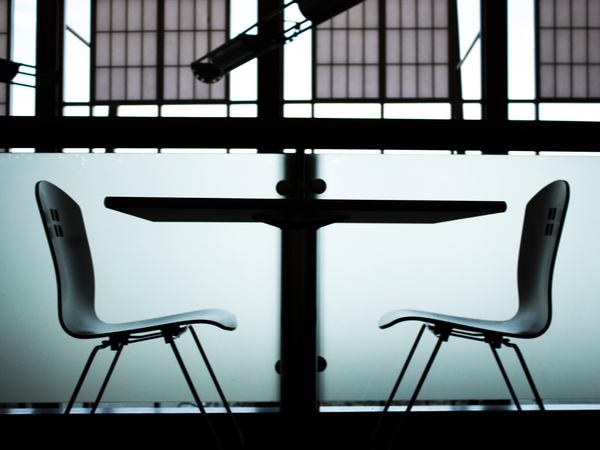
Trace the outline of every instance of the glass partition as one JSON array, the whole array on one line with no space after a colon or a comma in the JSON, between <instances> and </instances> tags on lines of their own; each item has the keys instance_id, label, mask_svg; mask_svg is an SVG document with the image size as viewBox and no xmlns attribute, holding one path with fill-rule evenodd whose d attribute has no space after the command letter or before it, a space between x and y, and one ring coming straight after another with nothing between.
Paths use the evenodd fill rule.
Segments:
<instances>
[{"instance_id":1,"label":"glass partition","mask_svg":"<svg viewBox=\"0 0 600 450\"><path fill-rule=\"evenodd\" d=\"M98 314L103 320L119 322L206 308L225 308L237 315L239 326L234 333L203 325L196 328L225 392L232 401L276 401L278 396L278 376L273 368L279 357L279 230L262 224L154 223L106 209L103 202L106 196L278 197L274 187L283 174L281 155L186 155L3 155L0 170L2 216L0 295L3 302L0 357L4 367L0 374L0 402L64 402L68 400L90 351L98 342L73 339L62 330L58 321L55 275L35 200L34 187L39 179L53 182L72 196L82 207L95 264ZM109 402L186 401L192 399L170 347L157 340L125 349L103 400ZM219 400L191 337L186 335L177 342L204 401ZM93 401L112 355L101 351L78 401Z\"/></svg>"},{"instance_id":2,"label":"glass partition","mask_svg":"<svg viewBox=\"0 0 600 450\"><path fill-rule=\"evenodd\" d=\"M542 396L548 399L575 401L600 398L600 383L596 374L600 364L594 321L600 314L597 300L599 263L597 256L600 241L595 226L600 218L595 204L600 187L600 159L596 157L526 156L475 156L319 155L319 177L327 181L326 198L490 200L507 202L506 213L430 225L379 225L335 224L320 230L320 336L321 354L329 364L321 376L321 398L327 402L369 402L386 400L421 325L416 322L407 322L385 330L378 329L378 320L385 312L399 308L418 309L477 318L499 320L511 318L517 309L516 268L525 203L540 189L554 180L563 179L570 183L571 198L555 271L553 295L553 319L549 331L539 339L519 341ZM443 345L420 395L421 400L509 399L509 395L490 350L484 345L462 339L451 339ZM408 400L434 346L435 337L426 332L396 400ZM513 350L505 349L500 352L518 394L524 398L532 397Z\"/></svg>"},{"instance_id":3,"label":"glass partition","mask_svg":"<svg viewBox=\"0 0 600 450\"><path fill-rule=\"evenodd\" d=\"M273 368L279 357L280 230L263 224L152 223L104 208L105 196L278 197L274 187L283 177L283 155L121 155L13 154L3 156L0 172L1 224L0 296L2 300L0 399L1 404L66 402L94 343L70 338L58 325L53 267L34 198L34 184L43 178L62 187L83 207L97 272L98 314L107 321L122 321L209 307L227 308L238 316L239 329L231 333L209 327L197 327L229 399L235 402L277 402L279 377ZM394 308L415 308L490 319L507 319L516 311L516 263L524 206L537 191L555 179L566 179L571 185L571 199L555 272L553 322L548 332L538 339L520 343L543 398L565 401L600 399L600 383L596 376L600 363L594 321L600 314L597 300L600 240L595 226L600 220L594 194L600 191L600 157L507 156L470 156L342 155L317 155L318 174L329 186L321 198L498 200L508 202L506 213L431 225L380 225L334 224L319 230L320 353L328 362L327 368L320 376L321 399L325 402L377 402L386 399L419 326L409 322L384 331L377 329L378 318ZM509 397L489 349L479 344L456 339L443 346L420 398L429 400L504 399ZM106 402L176 402L191 399L169 347L158 341L126 349L105 395ZM192 342L184 337L179 343L205 401L218 401ZM406 399L432 347L432 336L425 338L398 399ZM111 353L105 352L80 397L80 401L93 401ZM501 351L519 396L530 397L513 353Z\"/></svg>"}]
</instances>

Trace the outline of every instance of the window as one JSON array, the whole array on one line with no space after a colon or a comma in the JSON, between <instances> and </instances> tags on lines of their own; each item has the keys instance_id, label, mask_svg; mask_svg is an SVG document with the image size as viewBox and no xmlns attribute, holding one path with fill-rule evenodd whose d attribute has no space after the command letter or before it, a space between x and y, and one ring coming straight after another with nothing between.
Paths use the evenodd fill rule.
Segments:
<instances>
[{"instance_id":1,"label":"window","mask_svg":"<svg viewBox=\"0 0 600 450\"><path fill-rule=\"evenodd\" d=\"M313 33L313 99L315 103L340 102L362 102L364 106L356 107L359 112L357 117L369 117L402 118L406 117L425 118L462 118L460 72L456 69L459 59L457 4L455 0L366 0L347 11L317 26ZM324 105L316 105L316 114L332 109ZM414 105L407 114L404 107L397 103L409 103ZM349 109L340 105L344 113L355 114ZM428 105L418 108L417 103ZM367 102L374 103L367 109ZM451 110L450 103L457 107Z\"/></svg>"},{"instance_id":2,"label":"window","mask_svg":"<svg viewBox=\"0 0 600 450\"><path fill-rule=\"evenodd\" d=\"M449 80L450 76L450 22L448 12L449 4L448 0L368 0L318 26L316 30L314 51L315 71L314 97L318 100L336 98L357 99L377 99L384 101L425 99L448 100L450 96Z\"/></svg>"},{"instance_id":3,"label":"window","mask_svg":"<svg viewBox=\"0 0 600 450\"><path fill-rule=\"evenodd\" d=\"M195 81L188 64L257 21L257 0L65 0L65 46L59 50L64 60L63 115L116 115L220 117L258 117L258 102L283 102L285 117L481 119L482 76L479 39L480 25L480 0L367 0L313 29L286 46L284 64L285 99L272 92L258 99L258 80L256 59L246 63L213 85ZM597 120L600 114L600 0L507 0L509 15L509 71L509 118L521 120L554 119L556 110L564 120ZM22 57L19 35L35 36L34 26L22 31L35 22L35 11L25 20L19 9L33 1L0 0L0 55L7 54L12 43L15 53L10 56L21 62L35 65L35 48L30 59ZM9 114L9 91L11 95L13 114L32 116L35 91L1 86L0 114ZM569 119L566 112L567 102L577 106L579 114ZM16 17L15 36L10 34L11 7Z\"/></svg>"},{"instance_id":4,"label":"window","mask_svg":"<svg viewBox=\"0 0 600 450\"><path fill-rule=\"evenodd\" d=\"M188 64L200 55L225 42L228 35L228 2L224 0L153 0L95 0L94 5L94 34L93 48L92 103L157 103L190 101L225 100L227 96L226 81L208 85L198 83L192 75Z\"/></svg>"},{"instance_id":5,"label":"window","mask_svg":"<svg viewBox=\"0 0 600 450\"><path fill-rule=\"evenodd\" d=\"M315 68L314 99L350 99L363 98L376 99L380 97L379 86L379 17L378 10L379 2L375 0L368 0L319 25L315 30L314 49L313 57Z\"/></svg>"},{"instance_id":6,"label":"window","mask_svg":"<svg viewBox=\"0 0 600 450\"><path fill-rule=\"evenodd\" d=\"M11 54L10 56L11 18L11 2L8 0L0 0L0 58L10 60ZM9 115L9 104L10 86L8 83L4 84L0 84L0 116Z\"/></svg>"},{"instance_id":7,"label":"window","mask_svg":"<svg viewBox=\"0 0 600 450\"><path fill-rule=\"evenodd\" d=\"M580 101L600 101L600 2L596 0L537 0L537 97L543 101L565 99Z\"/></svg>"}]
</instances>

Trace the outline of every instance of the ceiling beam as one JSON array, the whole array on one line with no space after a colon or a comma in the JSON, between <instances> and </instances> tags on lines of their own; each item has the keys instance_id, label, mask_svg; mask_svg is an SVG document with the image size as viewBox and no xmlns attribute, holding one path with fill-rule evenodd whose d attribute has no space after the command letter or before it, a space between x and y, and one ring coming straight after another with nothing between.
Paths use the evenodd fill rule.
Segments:
<instances>
[{"instance_id":1,"label":"ceiling beam","mask_svg":"<svg viewBox=\"0 0 600 450\"><path fill-rule=\"evenodd\" d=\"M505 153L510 150L555 150L600 151L597 137L600 124L592 122L507 121L400 120L366 119L246 119L224 118L207 119L189 118L65 117L45 118L13 117L0 117L0 147L11 148L19 147L82 148L306 148L339 149L409 149L488 150L492 153Z\"/></svg>"}]
</instances>

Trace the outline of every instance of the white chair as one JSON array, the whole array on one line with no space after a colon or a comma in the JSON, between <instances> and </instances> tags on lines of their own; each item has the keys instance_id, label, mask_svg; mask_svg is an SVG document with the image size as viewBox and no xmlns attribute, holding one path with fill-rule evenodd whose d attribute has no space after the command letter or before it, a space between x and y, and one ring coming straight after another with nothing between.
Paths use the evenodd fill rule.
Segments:
<instances>
[{"instance_id":1,"label":"white chair","mask_svg":"<svg viewBox=\"0 0 600 450\"><path fill-rule=\"evenodd\" d=\"M489 345L497 362L517 409L523 411L496 350L503 345L514 348L540 409L546 414L542 401L520 350L509 338L530 339L539 337L548 329L551 319L551 293L554 266L569 199L569 186L567 182L560 180L548 185L535 195L527 204L522 232L518 264L517 277L519 308L515 316L508 320L498 321L472 319L422 311L399 309L388 312L379 320L379 328L386 329L405 321L417 321L424 322L388 399L372 437L373 442L391 404L414 352L426 326L438 337L437 343L391 441L390 448L395 440L403 422L412 408L442 343L448 340L450 336L480 341Z\"/></svg>"},{"instance_id":2,"label":"white chair","mask_svg":"<svg viewBox=\"0 0 600 450\"><path fill-rule=\"evenodd\" d=\"M85 366L65 411L65 415L69 414L96 354L101 349L109 347L115 351L114 358L90 412L94 414L124 346L149 340L162 338L172 349L199 409L205 419L213 437L220 448L220 443L177 348L175 340L189 329L232 421L242 444L244 439L194 329L191 324L211 325L230 332L237 328L237 318L230 312L219 309L206 309L168 316L125 323L106 323L99 319L95 311L95 285L93 264L82 214L78 204L62 190L47 181L39 181L36 186L36 197L53 259L58 284L58 310L60 322L65 332L78 339L106 338L94 348Z\"/></svg>"}]
</instances>

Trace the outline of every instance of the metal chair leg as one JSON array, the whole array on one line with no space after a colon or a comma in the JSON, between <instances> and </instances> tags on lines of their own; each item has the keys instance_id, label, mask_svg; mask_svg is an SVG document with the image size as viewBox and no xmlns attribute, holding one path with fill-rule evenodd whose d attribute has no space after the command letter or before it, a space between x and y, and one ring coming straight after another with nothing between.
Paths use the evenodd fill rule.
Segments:
<instances>
[{"instance_id":1,"label":"metal chair leg","mask_svg":"<svg viewBox=\"0 0 600 450\"><path fill-rule=\"evenodd\" d=\"M383 422L385 416L395 396L400 384L422 336L427 325L423 324L420 329L404 364L402 369L380 416L377 424L373 433L371 437L371 442L374 442L376 436Z\"/></svg>"},{"instance_id":2,"label":"metal chair leg","mask_svg":"<svg viewBox=\"0 0 600 450\"><path fill-rule=\"evenodd\" d=\"M508 376L500 359L496 349L493 343L489 343L491 349L499 368L513 400L518 410L524 418L524 414L515 392L509 380Z\"/></svg>"},{"instance_id":3,"label":"metal chair leg","mask_svg":"<svg viewBox=\"0 0 600 450\"><path fill-rule=\"evenodd\" d=\"M90 411L85 424L84 424L79 433L79 441L83 440L87 430L90 425L107 386L118 361L122 351L127 342L128 337L121 341L116 342L107 341L110 343L111 349L116 351L108 371ZM84 446L84 443L79 443L78 446Z\"/></svg>"},{"instance_id":4,"label":"metal chair leg","mask_svg":"<svg viewBox=\"0 0 600 450\"><path fill-rule=\"evenodd\" d=\"M223 449L217 435L199 396L194 386L190 376L187 370L176 345L173 336L165 333L164 337L167 343L170 344L176 358L179 364L183 374L190 389L200 411L205 419L211 433L216 444L219 449Z\"/></svg>"},{"instance_id":5,"label":"metal chair leg","mask_svg":"<svg viewBox=\"0 0 600 450\"><path fill-rule=\"evenodd\" d=\"M525 362L525 360L520 350L516 344L510 342L506 342L505 345L514 349L520 362L524 372L539 408L542 413L543 414L548 425L553 433L553 427L551 422L538 391L528 368Z\"/></svg>"},{"instance_id":6,"label":"metal chair leg","mask_svg":"<svg viewBox=\"0 0 600 450\"><path fill-rule=\"evenodd\" d=\"M390 442L389 449L391 449L408 414L411 410L415 403L418 395L427 376L437 354L440 348L442 343L448 339L448 335L445 331L444 333L438 336L438 341L433 351L422 375L414 392L400 421Z\"/></svg>"},{"instance_id":7,"label":"metal chair leg","mask_svg":"<svg viewBox=\"0 0 600 450\"><path fill-rule=\"evenodd\" d=\"M222 401L227 412L232 421L234 427L239 438L241 442L245 445L245 441L244 437L232 412L229 404L222 390L215 374L205 352L195 331L191 325L189 328L196 344L208 370L210 375Z\"/></svg>"},{"instance_id":8,"label":"metal chair leg","mask_svg":"<svg viewBox=\"0 0 600 450\"><path fill-rule=\"evenodd\" d=\"M104 342L101 344L96 346L92 351L85 366L83 371L73 392L66 409L65 408L64 414L67 415L69 414L72 408L80 390L84 382L89 370L96 355L99 350L108 346L108 343Z\"/></svg>"},{"instance_id":9,"label":"metal chair leg","mask_svg":"<svg viewBox=\"0 0 600 450\"><path fill-rule=\"evenodd\" d=\"M58 437L66 419L66 416L69 415L75 402L81 388L86 378L90 368L99 350L108 346L108 342L104 342L95 347L90 354L69 401L65 410L55 431L51 444L51 449L56 447Z\"/></svg>"},{"instance_id":10,"label":"metal chair leg","mask_svg":"<svg viewBox=\"0 0 600 450\"><path fill-rule=\"evenodd\" d=\"M120 355L123 349L124 345L123 343L118 343L116 347L116 352L108 372L103 383L96 399L90 412L91 415L95 413L109 381L115 368Z\"/></svg>"}]
</instances>

